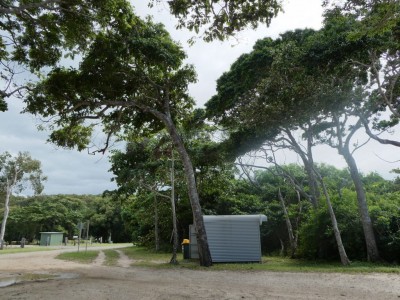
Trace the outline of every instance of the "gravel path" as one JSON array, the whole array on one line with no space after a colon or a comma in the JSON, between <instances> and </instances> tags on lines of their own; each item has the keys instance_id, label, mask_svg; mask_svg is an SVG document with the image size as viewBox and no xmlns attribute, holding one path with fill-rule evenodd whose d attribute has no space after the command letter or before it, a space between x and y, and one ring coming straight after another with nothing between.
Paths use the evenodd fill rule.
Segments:
<instances>
[{"instance_id":1,"label":"gravel path","mask_svg":"<svg viewBox=\"0 0 400 300\"><path fill-rule=\"evenodd\" d=\"M126 268L129 268L131 266L132 262L132 260L126 255L121 251L120 250L116 250L116 251L119 255L118 266Z\"/></svg>"},{"instance_id":2,"label":"gravel path","mask_svg":"<svg viewBox=\"0 0 400 300\"><path fill-rule=\"evenodd\" d=\"M246 271L226 271L171 269L148 269L130 266L130 260L120 254L119 267L100 266L96 263L89 265L67 262L55 259L56 251L5 255L0 255L0 280L29 273L36 273L57 275L58 279L38 281L26 281L6 287L0 288L0 299L93 299L97 300L110 299L243 299L352 299L373 300L400 299L400 275L394 274L369 274L365 275L320 273L305 273Z\"/></svg>"},{"instance_id":3,"label":"gravel path","mask_svg":"<svg viewBox=\"0 0 400 300\"><path fill-rule=\"evenodd\" d=\"M105 260L105 253L103 251L99 251L99 253L95 260L94 260L92 264L95 266L102 266L104 264Z\"/></svg>"}]
</instances>

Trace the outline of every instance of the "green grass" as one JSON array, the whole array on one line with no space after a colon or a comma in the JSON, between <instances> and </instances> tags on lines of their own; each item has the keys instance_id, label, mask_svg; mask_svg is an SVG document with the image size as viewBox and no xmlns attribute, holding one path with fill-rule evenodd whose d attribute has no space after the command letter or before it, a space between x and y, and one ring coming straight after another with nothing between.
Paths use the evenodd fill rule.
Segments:
<instances>
[{"instance_id":1,"label":"green grass","mask_svg":"<svg viewBox=\"0 0 400 300\"><path fill-rule=\"evenodd\" d=\"M163 262L167 263L170 261L172 254L170 253L165 253L152 251L146 248L133 246L134 247L130 247L119 249L123 252L131 259L133 260L137 260L141 261L140 263L144 263L152 265L157 265L161 263L159 262Z\"/></svg>"},{"instance_id":2,"label":"green grass","mask_svg":"<svg viewBox=\"0 0 400 300\"><path fill-rule=\"evenodd\" d=\"M9 254L25 252L30 252L47 251L63 249L65 247L63 246L48 247L42 246L35 246L37 245L31 246L32 245L28 246L24 247L26 248L21 248L18 246L14 246L5 248L2 250L0 250L0 255L5 254ZM117 245L120 246L130 246L133 244L131 243L117 243L113 244L103 243L102 244L98 243L93 243L92 245L88 244L88 249L92 250L96 250L97 247L112 247ZM80 251L85 250L86 244L82 243L81 243L80 247ZM70 241L68 246L72 246L73 245ZM77 250L77 245L75 245L75 246Z\"/></svg>"},{"instance_id":3,"label":"green grass","mask_svg":"<svg viewBox=\"0 0 400 300\"><path fill-rule=\"evenodd\" d=\"M5 248L2 250L0 250L0 255L5 254L21 253L26 252L32 252L45 251L54 250L58 248L47 247L43 247L37 246L21 248L16 246L12 248L10 247Z\"/></svg>"},{"instance_id":4,"label":"green grass","mask_svg":"<svg viewBox=\"0 0 400 300\"><path fill-rule=\"evenodd\" d=\"M338 262L310 261L310 260L293 259L281 257L275 257L263 256L261 265L257 263L251 264L215 264L212 269L219 270L242 270L269 271L292 272L323 272L356 273L371 273L375 272L382 273L395 273L400 274L400 266L396 266L387 264L380 264L364 262L354 262L349 266L345 267Z\"/></svg>"},{"instance_id":5,"label":"green grass","mask_svg":"<svg viewBox=\"0 0 400 300\"><path fill-rule=\"evenodd\" d=\"M340 273L393 273L400 274L400 265L379 264L364 262L352 262L351 266L345 267L338 262L333 262L313 261L272 256L264 256L261 263L215 263L211 268L200 267L197 260L183 260L180 252L178 256L179 265L176 266L168 264L171 257L171 253L155 253L145 248L137 247L129 247L129 248L120 249L133 260L140 260L133 265L160 269L167 268L184 268L198 270L211 270L224 271L228 270L235 271L264 271L287 272L327 272L331 273L335 272Z\"/></svg>"},{"instance_id":6,"label":"green grass","mask_svg":"<svg viewBox=\"0 0 400 300\"><path fill-rule=\"evenodd\" d=\"M110 250L104 250L105 258L104 265L111 266L116 266L118 262L119 256L118 252L114 251L116 250L108 249Z\"/></svg>"},{"instance_id":7,"label":"green grass","mask_svg":"<svg viewBox=\"0 0 400 300\"><path fill-rule=\"evenodd\" d=\"M62 253L55 257L58 259L64 260L90 264L91 263L95 260L99 253L99 251L82 251L78 252L72 252Z\"/></svg>"}]
</instances>

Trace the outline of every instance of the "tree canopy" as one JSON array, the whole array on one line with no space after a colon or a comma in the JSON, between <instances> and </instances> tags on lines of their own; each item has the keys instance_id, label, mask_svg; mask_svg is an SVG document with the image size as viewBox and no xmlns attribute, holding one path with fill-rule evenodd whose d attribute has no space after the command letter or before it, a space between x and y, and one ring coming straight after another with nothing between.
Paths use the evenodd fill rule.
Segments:
<instances>
[{"instance_id":1,"label":"tree canopy","mask_svg":"<svg viewBox=\"0 0 400 300\"><path fill-rule=\"evenodd\" d=\"M178 18L178 28L185 27L197 33L204 28L203 36L204 40L211 41L216 39L223 40L228 36L232 36L239 31L247 27L256 28L260 22L269 25L271 21L282 9L281 1L277 0L245 1L240 1L230 0L226 1L214 0L188 1L181 0L168 1L171 13ZM159 2L162 0L151 0L154 2Z\"/></svg>"},{"instance_id":2,"label":"tree canopy","mask_svg":"<svg viewBox=\"0 0 400 300\"><path fill-rule=\"evenodd\" d=\"M39 75L39 71L44 67L53 67L66 57L72 58L77 55L81 55L92 41L96 33L104 30L118 19L119 15L123 14L130 8L128 2L124 0L66 1L62 0L30 1L9 0L0 2L0 30L2 34L0 40L0 55L1 67L0 72L3 84L0 96L0 111L7 110L6 99L13 95L21 95L30 86L30 82L22 82L15 77L26 67L34 74Z\"/></svg>"}]
</instances>

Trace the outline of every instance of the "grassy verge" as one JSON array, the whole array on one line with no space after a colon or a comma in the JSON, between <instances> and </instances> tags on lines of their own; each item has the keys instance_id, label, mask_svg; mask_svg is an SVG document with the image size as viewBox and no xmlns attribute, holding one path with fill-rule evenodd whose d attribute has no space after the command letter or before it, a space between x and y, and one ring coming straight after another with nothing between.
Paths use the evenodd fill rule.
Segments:
<instances>
[{"instance_id":1,"label":"grassy verge","mask_svg":"<svg viewBox=\"0 0 400 300\"><path fill-rule=\"evenodd\" d=\"M3 249L4 250L0 250L0 255L5 254L11 254L25 252L30 252L47 251L63 249L65 248L65 246L61 246L47 247L43 246L29 245L24 248L20 248L19 246L8 247ZM92 250L96 250L96 248L101 247L108 247L123 246L127 246L127 247L132 245L132 243L117 243L113 244L103 243L102 244L98 243L88 244L88 249ZM86 244L81 243L80 247L81 251L85 249L86 245ZM68 246L72 246L74 244L70 243L69 242ZM77 245L75 245L75 246L77 250Z\"/></svg>"},{"instance_id":2,"label":"grassy verge","mask_svg":"<svg viewBox=\"0 0 400 300\"><path fill-rule=\"evenodd\" d=\"M108 249L110 250L104 250L105 258L104 265L111 266L116 266L118 262L119 256L118 252L114 251L116 250Z\"/></svg>"},{"instance_id":3,"label":"grassy verge","mask_svg":"<svg viewBox=\"0 0 400 300\"><path fill-rule=\"evenodd\" d=\"M77 262L82 263L87 263L87 264L91 263L95 260L98 255L99 251L83 251L79 252L72 252L62 253L55 257L58 259Z\"/></svg>"},{"instance_id":4,"label":"grassy verge","mask_svg":"<svg viewBox=\"0 0 400 300\"><path fill-rule=\"evenodd\" d=\"M130 247L119 249L123 252L131 259L135 261L139 261L135 264L145 264L154 265L165 264L169 262L171 258L172 254L171 253L167 253L155 252L148 249L142 247L138 247L134 246L135 247Z\"/></svg>"},{"instance_id":5,"label":"grassy verge","mask_svg":"<svg viewBox=\"0 0 400 300\"><path fill-rule=\"evenodd\" d=\"M46 247L35 246L33 247L29 247L23 248L17 247L11 248L9 247L2 250L0 250L0 255L5 254L21 253L28 252L32 252L45 251L54 250L58 248Z\"/></svg>"},{"instance_id":6,"label":"grassy verge","mask_svg":"<svg viewBox=\"0 0 400 300\"><path fill-rule=\"evenodd\" d=\"M309 260L293 259L281 257L263 257L261 265L257 263L253 264L215 264L212 269L221 270L250 270L269 271L292 272L327 272L331 273L335 272L342 273L395 273L400 274L400 266L396 266L387 264L380 264L364 262L352 262L351 266L344 267L338 262L310 261Z\"/></svg>"},{"instance_id":7,"label":"grassy verge","mask_svg":"<svg viewBox=\"0 0 400 300\"><path fill-rule=\"evenodd\" d=\"M138 261L133 265L155 268L181 268L205 270L214 270L223 271L227 270L238 271L265 271L288 272L302 272L359 273L391 273L400 274L400 265L379 264L364 262L352 262L351 266L343 267L339 262L330 262L312 261L271 256L264 256L261 263L218 263L209 268L200 267L197 260L183 260L181 252L178 255L179 265L176 266L168 264L171 257L171 253L158 253L152 252L147 249L139 247L128 247L120 250L132 259Z\"/></svg>"}]
</instances>

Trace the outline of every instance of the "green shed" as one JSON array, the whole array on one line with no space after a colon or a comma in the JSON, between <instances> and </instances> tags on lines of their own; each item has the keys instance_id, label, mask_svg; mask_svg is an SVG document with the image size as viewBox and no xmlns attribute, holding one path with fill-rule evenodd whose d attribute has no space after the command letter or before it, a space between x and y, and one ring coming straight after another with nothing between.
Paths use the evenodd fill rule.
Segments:
<instances>
[{"instance_id":1,"label":"green shed","mask_svg":"<svg viewBox=\"0 0 400 300\"><path fill-rule=\"evenodd\" d=\"M63 233L61 232L40 232L41 236L40 241L40 246L58 246L62 245L63 237Z\"/></svg>"}]
</instances>

